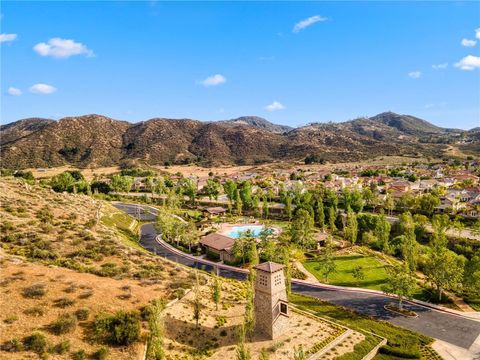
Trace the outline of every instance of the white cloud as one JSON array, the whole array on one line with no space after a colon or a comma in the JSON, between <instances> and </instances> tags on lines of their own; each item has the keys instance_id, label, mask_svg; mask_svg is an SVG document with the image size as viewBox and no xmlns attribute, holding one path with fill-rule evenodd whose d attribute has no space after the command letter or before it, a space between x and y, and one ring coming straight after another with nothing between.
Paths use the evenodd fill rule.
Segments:
<instances>
[{"instance_id":1,"label":"white cloud","mask_svg":"<svg viewBox=\"0 0 480 360\"><path fill-rule=\"evenodd\" d=\"M17 34L11 34L4 33L0 34L0 43L6 42L13 41L17 38Z\"/></svg>"},{"instance_id":2,"label":"white cloud","mask_svg":"<svg viewBox=\"0 0 480 360\"><path fill-rule=\"evenodd\" d=\"M480 28L476 28L478 29L475 29L476 38L480 40Z\"/></svg>"},{"instance_id":3,"label":"white cloud","mask_svg":"<svg viewBox=\"0 0 480 360\"><path fill-rule=\"evenodd\" d=\"M284 105L277 101L273 101L273 102L265 107L266 110L270 112L280 110L282 110L286 108Z\"/></svg>"},{"instance_id":4,"label":"white cloud","mask_svg":"<svg viewBox=\"0 0 480 360\"><path fill-rule=\"evenodd\" d=\"M473 70L476 68L480 68L480 57L472 55L468 55L455 64L454 66L461 69L462 70L466 70L468 71Z\"/></svg>"},{"instance_id":5,"label":"white cloud","mask_svg":"<svg viewBox=\"0 0 480 360\"><path fill-rule=\"evenodd\" d=\"M74 41L70 39L52 38L46 43L42 42L37 44L33 47L33 50L42 56L50 56L56 58L67 58L71 56L80 55L85 55L89 57L95 56L92 50L88 49L86 45Z\"/></svg>"},{"instance_id":6,"label":"white cloud","mask_svg":"<svg viewBox=\"0 0 480 360\"><path fill-rule=\"evenodd\" d=\"M464 38L463 40L462 38L461 44L462 46L467 47L474 47L476 45L477 41L475 40L468 39Z\"/></svg>"},{"instance_id":7,"label":"white cloud","mask_svg":"<svg viewBox=\"0 0 480 360\"><path fill-rule=\"evenodd\" d=\"M295 24L292 31L295 33L297 33L306 28L318 22L322 22L328 20L328 18L317 15L310 17L299 22Z\"/></svg>"},{"instance_id":8,"label":"white cloud","mask_svg":"<svg viewBox=\"0 0 480 360\"><path fill-rule=\"evenodd\" d=\"M49 94L54 93L57 89L51 85L39 83L40 84L35 84L29 88L29 91L36 94Z\"/></svg>"},{"instance_id":9,"label":"white cloud","mask_svg":"<svg viewBox=\"0 0 480 360\"><path fill-rule=\"evenodd\" d=\"M14 96L18 96L22 95L22 91L20 89L13 87L9 87L7 91L8 94Z\"/></svg>"},{"instance_id":10,"label":"white cloud","mask_svg":"<svg viewBox=\"0 0 480 360\"><path fill-rule=\"evenodd\" d=\"M448 67L448 63L442 63L440 64L433 64L432 67L434 70L446 69Z\"/></svg>"},{"instance_id":11,"label":"white cloud","mask_svg":"<svg viewBox=\"0 0 480 360\"><path fill-rule=\"evenodd\" d=\"M408 75L410 78L417 79L421 77L421 72L419 71L411 71L413 72L409 72Z\"/></svg>"},{"instance_id":12,"label":"white cloud","mask_svg":"<svg viewBox=\"0 0 480 360\"><path fill-rule=\"evenodd\" d=\"M216 86L222 84L226 82L226 78L223 75L219 74L215 74L215 75L207 77L207 78L200 82L202 85L207 87L212 86Z\"/></svg>"}]
</instances>

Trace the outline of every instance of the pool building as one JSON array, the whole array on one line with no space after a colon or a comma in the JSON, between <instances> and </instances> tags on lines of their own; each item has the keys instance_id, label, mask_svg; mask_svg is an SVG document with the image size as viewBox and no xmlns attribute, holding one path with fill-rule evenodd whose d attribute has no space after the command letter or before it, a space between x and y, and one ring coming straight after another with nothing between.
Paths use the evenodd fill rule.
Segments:
<instances>
[{"instance_id":1,"label":"pool building","mask_svg":"<svg viewBox=\"0 0 480 360\"><path fill-rule=\"evenodd\" d=\"M265 231L269 235L273 234L274 230L258 224L252 225L247 224L241 225L224 224L222 229L218 232L209 234L201 238L199 242L202 247L206 251L207 257L213 260L232 262L236 260L232 253L232 249L236 239L241 237L246 234L248 234L254 238L259 238Z\"/></svg>"},{"instance_id":2,"label":"pool building","mask_svg":"<svg viewBox=\"0 0 480 360\"><path fill-rule=\"evenodd\" d=\"M204 248L206 252L208 257L216 260L217 259L221 261L227 261L234 262L235 258L232 253L232 250L235 239L227 236L216 233L212 233L207 235L200 239L200 245Z\"/></svg>"}]
</instances>

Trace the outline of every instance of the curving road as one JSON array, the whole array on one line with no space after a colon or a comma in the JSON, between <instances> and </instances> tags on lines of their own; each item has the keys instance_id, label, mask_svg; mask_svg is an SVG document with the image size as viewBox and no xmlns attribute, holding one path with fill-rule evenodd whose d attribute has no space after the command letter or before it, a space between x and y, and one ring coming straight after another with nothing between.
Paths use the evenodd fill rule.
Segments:
<instances>
[{"instance_id":1,"label":"curving road","mask_svg":"<svg viewBox=\"0 0 480 360\"><path fill-rule=\"evenodd\" d=\"M292 291L302 294L312 296L335 304L340 305L377 318L429 336L467 350L472 350L476 349L480 340L480 322L457 314L408 302L405 306L418 314L418 318L409 318L386 311L383 306L393 301L390 297L377 293L346 288L310 284L297 280L292 280ZM152 223L141 225L141 233L140 244L149 251L155 254L184 265L209 271L217 271L220 276L242 280L246 278L245 270L216 265L209 261L184 254L157 240L158 232ZM153 206L119 203L114 203L115 207L143 221L154 221L158 212Z\"/></svg>"}]
</instances>

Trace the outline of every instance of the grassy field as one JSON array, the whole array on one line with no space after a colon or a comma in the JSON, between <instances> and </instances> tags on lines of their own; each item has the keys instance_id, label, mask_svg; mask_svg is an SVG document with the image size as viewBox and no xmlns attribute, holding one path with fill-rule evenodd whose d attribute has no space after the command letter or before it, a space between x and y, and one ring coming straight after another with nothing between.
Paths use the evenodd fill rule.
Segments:
<instances>
[{"instance_id":1,"label":"grassy field","mask_svg":"<svg viewBox=\"0 0 480 360\"><path fill-rule=\"evenodd\" d=\"M383 286L386 285L388 276L385 268L385 264L378 258L372 255L351 254L353 255L344 255L335 257L334 261L336 265L336 271L329 276L328 283L334 285L341 286L366 288L376 290L383 290ZM413 295L415 299L437 303L437 295L424 287L418 286ZM303 263L306 269L316 277L320 282L326 282L320 266L320 261L307 261ZM360 280L355 279L353 275L353 269L358 266L362 266L362 271L364 275L364 279ZM454 307L450 298L444 297L441 305Z\"/></svg>"},{"instance_id":2,"label":"grassy field","mask_svg":"<svg viewBox=\"0 0 480 360\"><path fill-rule=\"evenodd\" d=\"M427 346L432 342L432 338L398 327L386 322L374 320L373 318L362 315L347 309L312 298L296 294L291 294L289 300L303 310L309 310L314 312L319 316L329 318L354 330L361 331L367 331L386 338L388 342L374 359L379 360L406 358L437 359L435 351L424 351ZM342 360L352 360L361 359L372 346L373 340L371 337L367 337L363 344L361 343L356 349L356 353L347 354ZM430 353L425 357L424 353Z\"/></svg>"},{"instance_id":3,"label":"grassy field","mask_svg":"<svg viewBox=\"0 0 480 360\"><path fill-rule=\"evenodd\" d=\"M334 258L334 260L336 267L336 271L329 276L328 282L333 285L353 287L358 287L381 290L383 285L385 285L387 280L387 274L385 268L385 264L374 256L366 256L358 254L354 254L352 255L338 256ZM325 280L322 270L319 266L321 262L315 261L308 261L303 264L309 272L310 272L321 281ZM358 280L353 277L353 269L358 266L361 266L364 276L364 280Z\"/></svg>"}]
</instances>

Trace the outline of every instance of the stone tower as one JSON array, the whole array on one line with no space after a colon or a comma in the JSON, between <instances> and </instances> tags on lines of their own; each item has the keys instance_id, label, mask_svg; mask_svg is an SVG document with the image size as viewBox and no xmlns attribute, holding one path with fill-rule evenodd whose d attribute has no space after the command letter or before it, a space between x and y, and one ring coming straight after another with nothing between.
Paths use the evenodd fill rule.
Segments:
<instances>
[{"instance_id":1,"label":"stone tower","mask_svg":"<svg viewBox=\"0 0 480 360\"><path fill-rule=\"evenodd\" d=\"M270 339L275 339L280 335L288 328L289 320L289 313L284 274L283 269L283 265L271 262L266 262L255 266L257 273L255 285L255 293L254 302L256 321L256 327L255 332L263 337Z\"/></svg>"}]
</instances>

